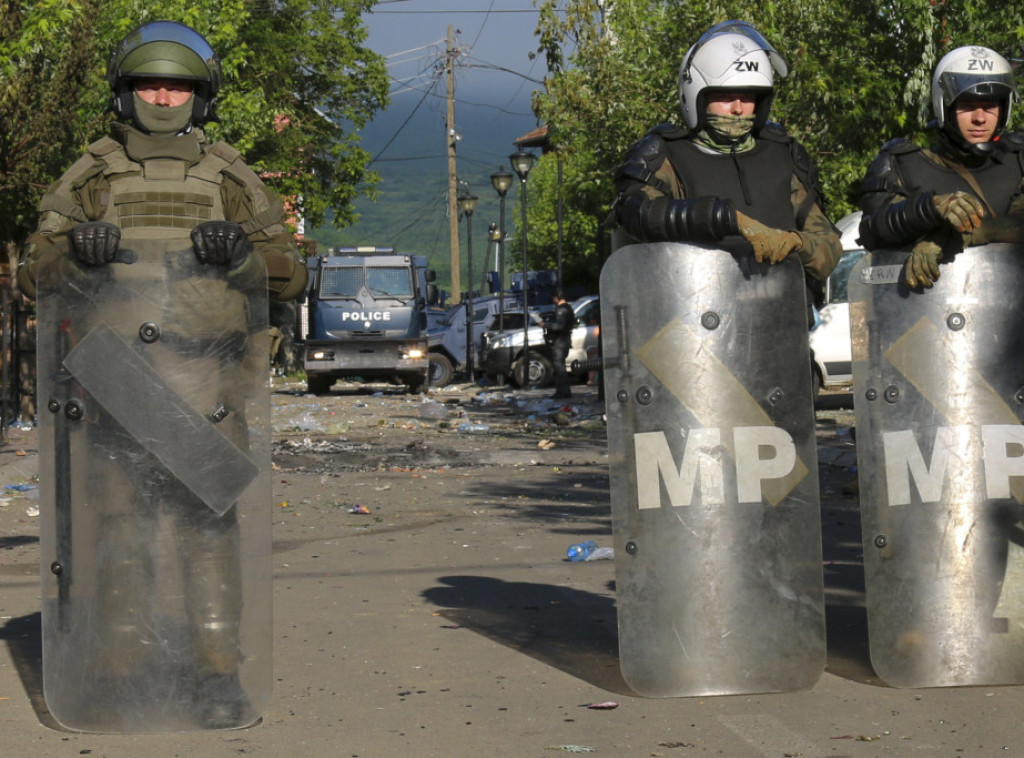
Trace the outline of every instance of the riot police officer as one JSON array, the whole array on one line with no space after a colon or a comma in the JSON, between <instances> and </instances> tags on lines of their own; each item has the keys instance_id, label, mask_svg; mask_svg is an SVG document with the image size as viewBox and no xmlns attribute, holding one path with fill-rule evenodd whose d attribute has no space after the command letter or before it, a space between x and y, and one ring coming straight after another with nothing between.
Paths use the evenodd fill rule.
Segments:
<instances>
[{"instance_id":1,"label":"riot police officer","mask_svg":"<svg viewBox=\"0 0 1024 758\"><path fill-rule=\"evenodd\" d=\"M572 332L576 324L576 318L573 310L566 300L564 291L558 290L551 296L555 309L551 319L545 326L545 339L551 348L555 391L552 397L556 399L566 399L571 398L571 388L565 364L571 345Z\"/></svg>"},{"instance_id":2,"label":"riot police officer","mask_svg":"<svg viewBox=\"0 0 1024 758\"><path fill-rule=\"evenodd\" d=\"M792 253L798 256L810 280L824 282L842 255L838 233L822 210L816 168L806 150L768 117L775 92L774 75L785 76L788 68L778 52L748 23L729 20L710 29L688 50L680 68L679 91L684 126L661 124L630 148L616 174L617 198L615 210L619 224L634 239L641 242L675 241L707 243L753 253L758 262L778 263Z\"/></svg>"},{"instance_id":3,"label":"riot police officer","mask_svg":"<svg viewBox=\"0 0 1024 758\"><path fill-rule=\"evenodd\" d=\"M283 204L245 164L238 151L223 142L210 144L201 127L215 118L215 99L223 79L219 61L206 40L192 29L176 22L160 21L143 24L120 43L111 56L107 74L116 121L111 124L110 135L89 146L88 152L48 189L41 201L39 227L28 239L17 281L25 294L34 296L36 263L45 254L60 254L59 245L65 238L77 260L89 265L102 265L115 259L122 227L199 231L194 235L196 256L224 266L243 259L245 251L255 251L267 264L270 292L275 300L288 301L301 294L308 274L286 225ZM156 205L156 193L170 189L179 191L170 204ZM159 164L168 174L159 179L152 176ZM204 198L200 203L188 195L199 188Z\"/></svg>"},{"instance_id":4,"label":"riot police officer","mask_svg":"<svg viewBox=\"0 0 1024 758\"><path fill-rule=\"evenodd\" d=\"M216 443L244 460L251 432L244 411L252 365L265 377L266 346L252 359L251 311L235 283L266 280L271 300L291 301L303 291L308 273L285 222L284 206L228 143L209 143L201 127L213 118L222 75L217 57L205 38L184 24L158 20L136 28L113 50L107 70L115 120L108 135L96 142L41 198L39 226L29 239L18 275L23 292L34 297L39 272L57 270L96 281L115 281L122 271L153 264L167 276L170 303L160 303L157 313L167 318L151 368L156 375L173 368L206 410L225 403L212 417L217 422ZM241 682L242 555L245 549L237 506L211 510L155 455L101 402L91 418L76 470L89 461L88 503L72 499L69 505L95 524L96 557L78 561L77 583L96 587L94 606L87 613L90 633L80 632L79 658L86 657L78 698L104 701L102 716L72 714L72 726L89 730L179 730L178 722L156 723L170 703L178 703L203 728L242 727L257 718ZM153 546L167 543L168 522L172 522L183 597L187 643L161 633L159 620L169 609L155 607L151 597L158 566ZM116 720L118 697L128 706L151 700L142 724ZM132 382L121 366L110 365L109 384ZM104 316L117 317L119 303L106 301ZM79 325L75 339L99 318L91 316ZM199 443L182 438L171 442L183 448ZM104 450L105 455L90 459L88 449ZM138 256L138 265L114 269ZM190 651L174 658L172 648ZM76 527L76 541L86 539Z\"/></svg>"},{"instance_id":5,"label":"riot police officer","mask_svg":"<svg viewBox=\"0 0 1024 758\"><path fill-rule=\"evenodd\" d=\"M940 60L933 74L931 93L934 121L929 123L936 139L928 149L901 138L887 142L870 166L863 182L860 203L863 213L860 230L862 241L868 250L916 243L906 266L904 278L909 287L930 287L939 276L939 264L944 252L952 253L966 245L983 245L992 242L1013 242L1021 240L1021 216L1024 212L1024 136L1006 130L1017 93L1010 63L998 53L979 45L953 49Z\"/></svg>"}]
</instances>

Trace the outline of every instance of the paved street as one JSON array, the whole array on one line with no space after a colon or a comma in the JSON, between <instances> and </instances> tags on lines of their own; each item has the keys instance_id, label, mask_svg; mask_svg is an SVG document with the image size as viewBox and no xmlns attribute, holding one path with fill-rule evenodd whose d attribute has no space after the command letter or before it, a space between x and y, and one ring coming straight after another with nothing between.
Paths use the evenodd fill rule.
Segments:
<instances>
[{"instance_id":1,"label":"paved street","mask_svg":"<svg viewBox=\"0 0 1024 758\"><path fill-rule=\"evenodd\" d=\"M430 393L435 405L396 394L373 394L338 388L327 398L313 398L282 381L274 394L275 455L273 518L275 691L261 724L239 731L132 736L79 734L60 730L46 711L40 683L38 514L32 488L5 489L0 510L0 722L5 756L356 756L535 757L566 755L765 758L969 757L1018 755L1024 740L1024 690L1016 686L906 691L887 688L875 680L867 655L857 500L841 490L853 477L852 413L834 400L817 413L829 640L827 669L813 690L789 694L648 700L631 694L618 672L613 561L571 563L564 560L566 546L583 538L611 545L607 470L601 408L593 388L578 389L572 405L556 407L539 393L471 393L464 387ZM32 484L36 463L35 430L12 429L0 452L0 487ZM465 420L489 426L477 435L457 431Z\"/></svg>"}]
</instances>

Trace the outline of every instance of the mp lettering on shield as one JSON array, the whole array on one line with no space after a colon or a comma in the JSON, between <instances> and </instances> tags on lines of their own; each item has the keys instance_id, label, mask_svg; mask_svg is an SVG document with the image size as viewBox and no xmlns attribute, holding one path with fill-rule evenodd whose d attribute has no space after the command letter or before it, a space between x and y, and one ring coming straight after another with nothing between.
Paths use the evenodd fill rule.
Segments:
<instances>
[{"instance_id":1,"label":"mp lettering on shield","mask_svg":"<svg viewBox=\"0 0 1024 758\"><path fill-rule=\"evenodd\" d=\"M794 472L798 461L794 442L788 431L772 426L749 426L730 429L704 428L681 430L685 440L683 459L678 465L669 446L665 433L660 431L634 434L634 446L638 509L661 508L661 491L660 482L664 482L670 507L691 506L696 492L699 502L708 505L725 505L725 476L735 476L737 499L739 503L760 503L764 498L763 481L785 478Z\"/></svg>"},{"instance_id":2,"label":"mp lettering on shield","mask_svg":"<svg viewBox=\"0 0 1024 758\"><path fill-rule=\"evenodd\" d=\"M1024 425L960 425L936 427L930 463L926 461L912 430L885 432L882 436L888 502L891 507L911 504L911 481L923 503L940 502L943 488L950 476L960 476L960 469L974 467L979 457L984 467L985 496L990 499L1007 499L1014 497L1019 500L1020 480L1013 482L1013 478L1024 477Z\"/></svg>"}]
</instances>

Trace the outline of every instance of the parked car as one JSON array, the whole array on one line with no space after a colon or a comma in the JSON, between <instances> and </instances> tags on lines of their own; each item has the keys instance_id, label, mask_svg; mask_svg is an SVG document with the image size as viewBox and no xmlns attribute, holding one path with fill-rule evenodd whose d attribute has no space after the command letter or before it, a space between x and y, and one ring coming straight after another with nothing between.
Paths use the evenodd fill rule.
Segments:
<instances>
[{"instance_id":1,"label":"parked car","mask_svg":"<svg viewBox=\"0 0 1024 758\"><path fill-rule=\"evenodd\" d=\"M837 223L844 252L836 268L830 276L826 288L825 305L818 313L816 324L810 334L810 345L812 352L813 387L815 396L820 388L834 389L852 386L852 359L847 285L851 271L866 252L857 240L862 213L858 211L846 216Z\"/></svg>"},{"instance_id":2,"label":"parked car","mask_svg":"<svg viewBox=\"0 0 1024 758\"><path fill-rule=\"evenodd\" d=\"M507 328L503 331L485 332L481 363L484 373L493 380L504 377L520 387L524 386L522 310L516 312L519 318L518 327ZM589 294L570 303L576 316L577 324L573 331L571 345L566 361L566 368L576 379L585 379L588 374L584 371L573 372L573 365L596 355L600 334L599 318L600 312L598 296ZM550 316L552 310L549 305L539 312L531 309L530 314L533 325L528 329L529 349L529 385L535 387L547 387L553 381L552 357L551 350L544 340L545 315Z\"/></svg>"}]
</instances>

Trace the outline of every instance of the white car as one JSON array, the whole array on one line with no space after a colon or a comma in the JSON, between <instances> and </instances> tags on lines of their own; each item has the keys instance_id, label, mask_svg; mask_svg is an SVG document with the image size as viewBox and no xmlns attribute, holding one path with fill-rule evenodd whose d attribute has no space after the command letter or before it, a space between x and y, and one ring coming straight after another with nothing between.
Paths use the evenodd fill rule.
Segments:
<instances>
[{"instance_id":1,"label":"white car","mask_svg":"<svg viewBox=\"0 0 1024 758\"><path fill-rule=\"evenodd\" d=\"M520 387L524 384L522 355L523 351L523 329L520 321L518 327L502 331L492 331L484 334L481 364L485 374L495 380L503 376ZM578 322L572 333L570 349L566 361L566 368L572 374L579 363L596 356L600 335L600 308L598 295L587 295L570 303ZM551 383L553 378L550 346L545 343L543 324L544 316L531 310L533 324L528 331L530 364L529 373L531 387L545 387ZM586 380L587 372L581 368L574 378L578 380ZM521 318L521 310L517 315Z\"/></svg>"},{"instance_id":2,"label":"white car","mask_svg":"<svg viewBox=\"0 0 1024 758\"><path fill-rule=\"evenodd\" d=\"M825 306L819 311L815 326L810 333L810 344L813 362L812 366L815 396L820 388L836 389L850 387L852 383L852 361L847 283L852 269L866 252L857 241L862 213L858 211L846 216L838 222L843 250L842 258L829 278L826 290Z\"/></svg>"}]
</instances>

